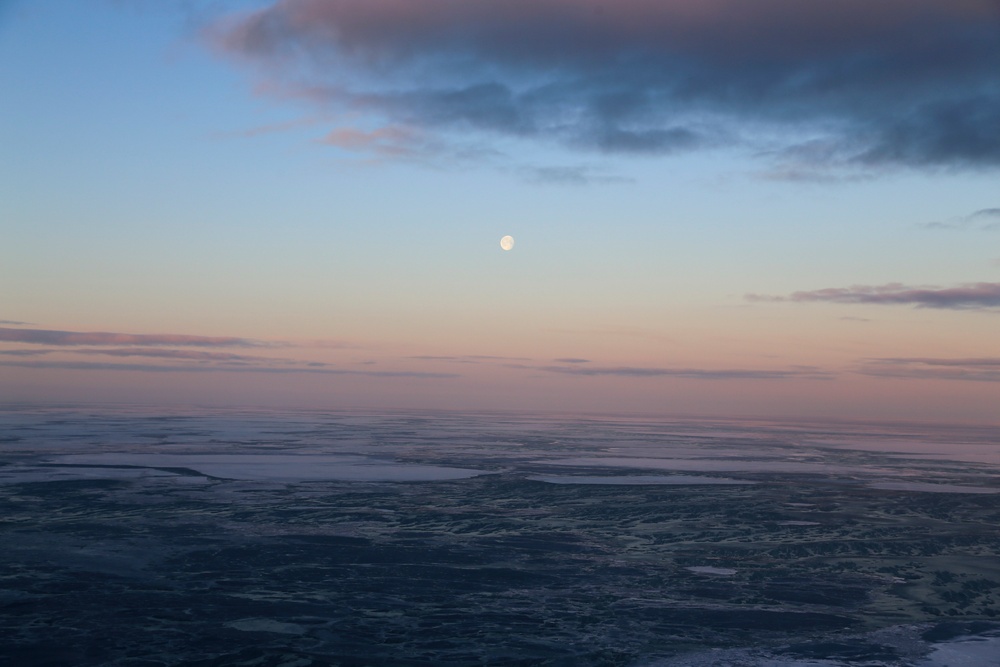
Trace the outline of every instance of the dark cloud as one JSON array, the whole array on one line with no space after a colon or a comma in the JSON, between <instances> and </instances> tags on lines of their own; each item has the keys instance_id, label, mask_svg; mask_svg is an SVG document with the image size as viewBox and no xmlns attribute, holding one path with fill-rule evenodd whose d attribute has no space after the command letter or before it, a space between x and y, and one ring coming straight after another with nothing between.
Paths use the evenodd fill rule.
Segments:
<instances>
[{"instance_id":1,"label":"dark cloud","mask_svg":"<svg viewBox=\"0 0 1000 667\"><path fill-rule=\"evenodd\" d=\"M132 334L105 332L79 332L33 329L15 329L0 327L0 341L27 343L55 346L106 345L167 346L222 347L269 347L277 344L243 338L231 337L213 337L171 334Z\"/></svg>"},{"instance_id":2,"label":"dark cloud","mask_svg":"<svg viewBox=\"0 0 1000 667\"><path fill-rule=\"evenodd\" d=\"M590 363L590 360L581 358L558 358L553 360L554 362L571 364L575 364Z\"/></svg>"},{"instance_id":3,"label":"dark cloud","mask_svg":"<svg viewBox=\"0 0 1000 667\"><path fill-rule=\"evenodd\" d=\"M392 378L444 379L461 377L457 374L410 371L370 371L353 369L304 367L278 367L247 365L168 365L59 361L0 361L0 366L36 369L79 370L88 371L118 371L166 373L186 372L193 373L244 373L349 375Z\"/></svg>"},{"instance_id":4,"label":"dark cloud","mask_svg":"<svg viewBox=\"0 0 1000 667\"><path fill-rule=\"evenodd\" d=\"M721 146L770 146L769 155L792 165L788 173L809 173L808 165L1000 167L1000 5L994 0L841 0L832 3L795 0L616 0L283 0L213 24L206 34L219 51L262 65L270 92L312 100L339 111L361 112L369 122L383 123L392 137L368 126L363 137L339 136L339 141L391 151L398 145L421 148L399 132L482 131L616 153L662 154Z\"/></svg>"},{"instance_id":5,"label":"dark cloud","mask_svg":"<svg viewBox=\"0 0 1000 667\"><path fill-rule=\"evenodd\" d=\"M871 145L858 155L858 160L863 163L876 164L891 163L924 166L946 165L970 167L983 166L1000 167L1000 132L995 131L1000 125L1000 93L994 91L926 104L905 116L887 119L874 129ZM994 66L1000 65L994 52ZM991 87L996 85L995 77Z\"/></svg>"},{"instance_id":6,"label":"dark cloud","mask_svg":"<svg viewBox=\"0 0 1000 667\"><path fill-rule=\"evenodd\" d=\"M19 326L26 325L30 323L25 322L9 320L0 320L0 325Z\"/></svg>"},{"instance_id":7,"label":"dark cloud","mask_svg":"<svg viewBox=\"0 0 1000 667\"><path fill-rule=\"evenodd\" d=\"M985 382L1000 382L1000 358L881 358L866 360L857 372L867 376L914 379L951 380Z\"/></svg>"},{"instance_id":8,"label":"dark cloud","mask_svg":"<svg viewBox=\"0 0 1000 667\"><path fill-rule=\"evenodd\" d=\"M989 310L1000 307L1000 283L981 282L965 284L955 287L914 287L896 283L879 286L856 285L846 288L830 288L811 291L799 291L787 296L775 296L748 294L744 297L750 301L832 302L837 303L893 305L913 305L919 307L960 310Z\"/></svg>"}]
</instances>

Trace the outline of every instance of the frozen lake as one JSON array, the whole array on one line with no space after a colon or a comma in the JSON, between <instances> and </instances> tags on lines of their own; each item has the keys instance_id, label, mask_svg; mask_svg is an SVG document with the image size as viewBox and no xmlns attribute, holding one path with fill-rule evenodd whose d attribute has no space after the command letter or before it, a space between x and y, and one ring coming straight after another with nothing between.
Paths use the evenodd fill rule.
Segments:
<instances>
[{"instance_id":1,"label":"frozen lake","mask_svg":"<svg viewBox=\"0 0 1000 667\"><path fill-rule=\"evenodd\" d=\"M101 667L118 664L329 667L346 664L474 665L497 664L652 667L994 667L1000 621L1000 466L994 463L998 434L987 429L947 430L914 426L822 425L682 420L604 419L450 413L257 412L46 409L0 411L0 658L2 664Z\"/></svg>"}]
</instances>

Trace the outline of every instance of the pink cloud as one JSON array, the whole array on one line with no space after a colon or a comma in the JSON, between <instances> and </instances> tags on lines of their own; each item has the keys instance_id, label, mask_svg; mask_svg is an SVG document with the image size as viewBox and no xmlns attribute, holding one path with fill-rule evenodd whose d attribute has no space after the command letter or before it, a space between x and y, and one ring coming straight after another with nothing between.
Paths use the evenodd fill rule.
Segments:
<instances>
[{"instance_id":1,"label":"pink cloud","mask_svg":"<svg viewBox=\"0 0 1000 667\"><path fill-rule=\"evenodd\" d=\"M326 144L347 150L374 153L391 156L407 156L415 153L422 143L415 131L406 128L397 126L389 126L368 131L356 128L346 127L337 128L328 133L321 141Z\"/></svg>"}]
</instances>

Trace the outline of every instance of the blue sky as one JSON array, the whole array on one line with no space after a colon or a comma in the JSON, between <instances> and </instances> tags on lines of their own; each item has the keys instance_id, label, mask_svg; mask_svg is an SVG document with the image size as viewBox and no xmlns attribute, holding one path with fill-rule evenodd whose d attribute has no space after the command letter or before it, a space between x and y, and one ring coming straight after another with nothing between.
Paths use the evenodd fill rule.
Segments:
<instances>
[{"instance_id":1,"label":"blue sky","mask_svg":"<svg viewBox=\"0 0 1000 667\"><path fill-rule=\"evenodd\" d=\"M95 385L105 400L344 404L589 410L608 403L621 410L824 415L992 420L1000 379L994 375L1000 282L999 154L969 139L997 112L1000 83L977 63L1000 62L1000 50L978 35L1000 21L987 2L917 3L907 17L893 1L878 15L862 3L818 6L880 35L901 70L887 79L891 94L871 91L882 61L856 71L827 62L855 63L871 34L835 26L811 76L825 84L757 98L756 80L769 76L805 77L781 66L806 47L789 38L766 57L752 36L763 19L738 13L727 0L705 6L630 0L576 25L580 2L510 3L512 22L489 1L479 16L457 0L315 2L43 2L4 2L0 20L0 317L15 329L243 337L287 344L287 358L349 372L318 378L287 372L288 390L273 391L275 373L172 371L170 383L148 370L89 366L77 347L38 348L29 334L10 334L0 350L11 352L0 388L12 400L84 400ZM671 10L709 37L725 35L758 70L657 26ZM789 297L797 292L898 284L903 295L893 304ZM930 308L907 295L919 287L943 293L970 284L982 285L989 299ZM939 53L911 52L899 36L936 12L945 17L928 41ZM735 370L785 374L800 366L814 369L795 379L729 382L710 373ZM788 3L775 1L760 11L811 31L823 26ZM545 370L557 358L579 358L606 372L572 376ZM372 371L429 373L424 382L352 374ZM677 69L678 84L664 85L653 66ZM178 364L178 360L120 357L117 363ZM637 368L665 371L652 377L611 371ZM504 233L518 239L511 253L498 249ZM673 142L682 123L696 143ZM872 360L895 359L871 376Z\"/></svg>"}]
</instances>

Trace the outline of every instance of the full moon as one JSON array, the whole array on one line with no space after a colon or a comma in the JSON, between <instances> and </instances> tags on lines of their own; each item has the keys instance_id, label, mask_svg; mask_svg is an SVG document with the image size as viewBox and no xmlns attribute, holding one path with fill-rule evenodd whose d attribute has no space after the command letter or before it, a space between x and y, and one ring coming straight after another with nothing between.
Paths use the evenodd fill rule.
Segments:
<instances>
[{"instance_id":1,"label":"full moon","mask_svg":"<svg viewBox=\"0 0 1000 667\"><path fill-rule=\"evenodd\" d=\"M506 234L500 241L500 245L503 250L507 251L511 250L514 246L514 240L512 236Z\"/></svg>"}]
</instances>

